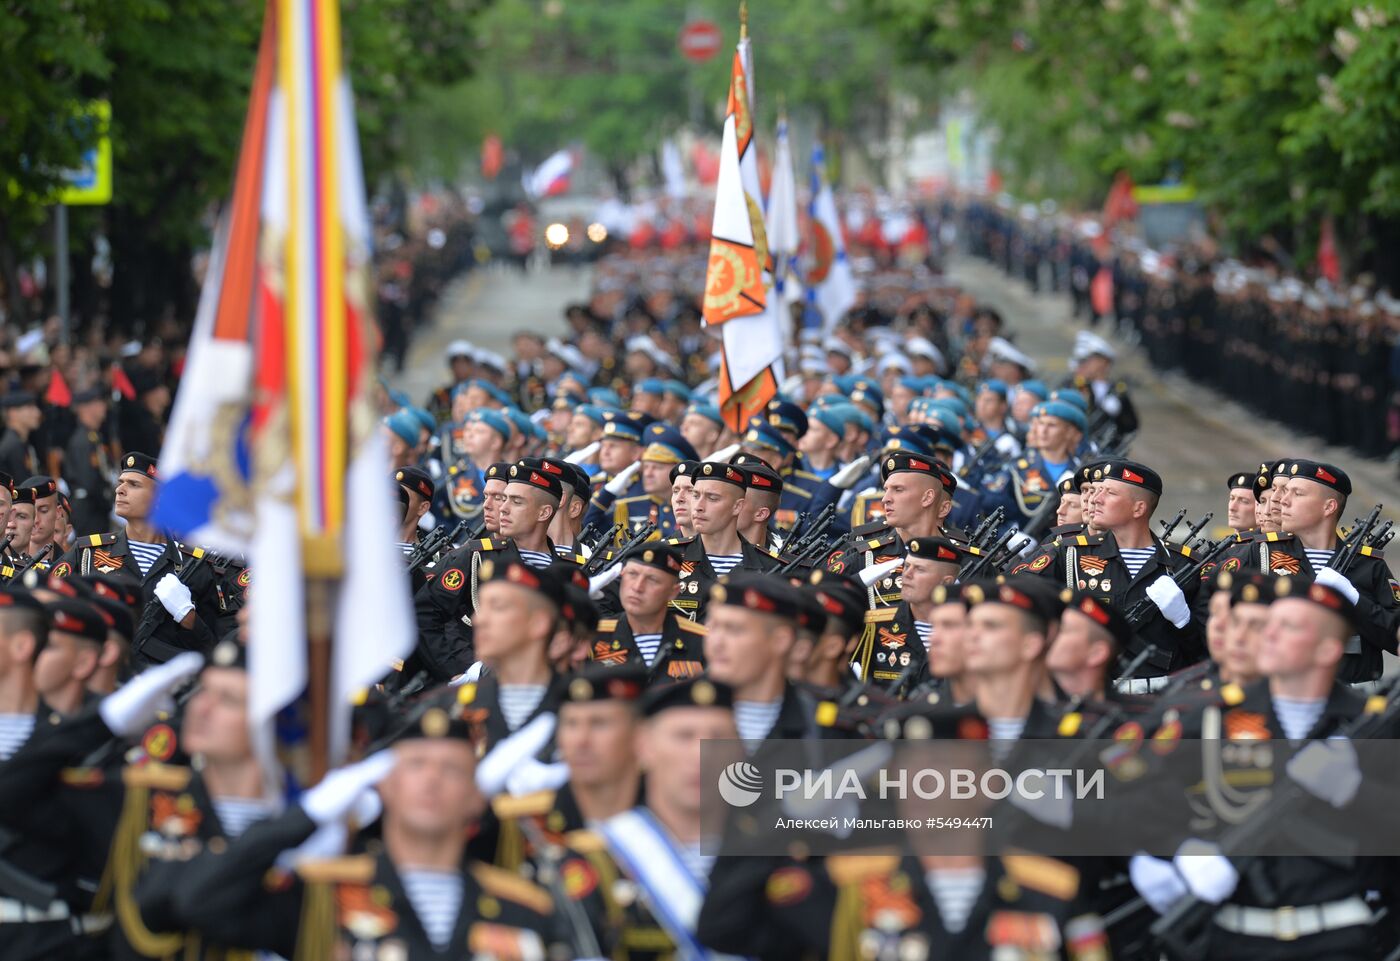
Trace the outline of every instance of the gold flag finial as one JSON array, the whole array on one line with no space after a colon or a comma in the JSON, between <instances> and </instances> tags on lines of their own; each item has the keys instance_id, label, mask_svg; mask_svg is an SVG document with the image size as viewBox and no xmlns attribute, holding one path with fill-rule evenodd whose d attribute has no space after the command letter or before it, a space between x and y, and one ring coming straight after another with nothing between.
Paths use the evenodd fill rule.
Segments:
<instances>
[{"instance_id":1,"label":"gold flag finial","mask_svg":"<svg viewBox=\"0 0 1400 961\"><path fill-rule=\"evenodd\" d=\"M740 24L740 41L748 39L748 15L747 0L740 0L739 12Z\"/></svg>"}]
</instances>

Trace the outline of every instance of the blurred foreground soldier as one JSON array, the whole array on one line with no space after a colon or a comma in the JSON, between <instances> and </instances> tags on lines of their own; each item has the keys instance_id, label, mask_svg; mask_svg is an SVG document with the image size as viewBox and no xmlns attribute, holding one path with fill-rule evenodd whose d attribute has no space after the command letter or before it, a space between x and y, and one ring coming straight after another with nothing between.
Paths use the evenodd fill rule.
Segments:
<instances>
[{"instance_id":1,"label":"blurred foreground soldier","mask_svg":"<svg viewBox=\"0 0 1400 961\"><path fill-rule=\"evenodd\" d=\"M57 597L43 602L50 619L50 627L47 641L34 663L34 685L45 703L62 717L72 716L96 697L88 692L87 685L97 670L107 636L107 626L102 614L92 603L75 598Z\"/></svg>"},{"instance_id":2,"label":"blurred foreground soldier","mask_svg":"<svg viewBox=\"0 0 1400 961\"><path fill-rule=\"evenodd\" d=\"M0 470L16 479L32 476L38 471L40 463L30 438L39 427L42 419L42 413L35 395L27 392L9 392L0 399L0 406L3 410L5 430L0 439Z\"/></svg>"},{"instance_id":3,"label":"blurred foreground soldier","mask_svg":"<svg viewBox=\"0 0 1400 961\"><path fill-rule=\"evenodd\" d=\"M49 619L40 602L27 592L7 591L0 594L0 760L9 758L28 740L35 727L36 717L51 715L50 708L42 703L35 681L35 664L48 642Z\"/></svg>"},{"instance_id":4,"label":"blurred foreground soldier","mask_svg":"<svg viewBox=\"0 0 1400 961\"><path fill-rule=\"evenodd\" d=\"M203 551L180 544L149 523L158 481L154 458L135 452L123 456L116 487L115 514L127 522L120 532L90 535L81 539L52 569L55 576L114 574L140 583L143 605L134 638L132 660L137 667L164 662L183 651L211 652L217 639L213 631L221 613L215 574L207 563L201 561Z\"/></svg>"},{"instance_id":5,"label":"blurred foreground soldier","mask_svg":"<svg viewBox=\"0 0 1400 961\"><path fill-rule=\"evenodd\" d=\"M704 627L670 606L680 591L681 552L678 546L658 543L641 545L624 561L619 581L618 597L622 608L621 617L600 620L591 655L593 661L601 666L619 668L625 665L642 667L649 682L682 679L704 671Z\"/></svg>"},{"instance_id":6,"label":"blurred foreground soldier","mask_svg":"<svg viewBox=\"0 0 1400 961\"><path fill-rule=\"evenodd\" d=\"M1060 544L1044 548L1013 571L1039 574L1061 585L1090 592L1110 606L1125 612L1146 596L1157 609L1144 623L1134 625L1134 638L1123 653L1124 660L1133 658L1150 645L1156 648L1136 672L1128 687L1133 694L1158 690L1167 684L1166 674L1202 659L1201 627L1193 618L1191 605L1199 586L1199 579L1187 584L1185 590L1173 581L1172 572L1187 561L1151 532L1151 520L1163 490L1159 474L1137 462L1115 460L1095 469L1095 486L1091 508L1095 525L1104 531L1103 535L1066 537Z\"/></svg>"},{"instance_id":7,"label":"blurred foreground soldier","mask_svg":"<svg viewBox=\"0 0 1400 961\"><path fill-rule=\"evenodd\" d=\"M1340 851L1328 857L1259 857L1242 875L1215 845L1192 840L1170 862L1140 855L1133 859L1132 882L1160 914L1187 892L1216 906L1205 955L1206 959L1366 959L1383 957L1393 944L1378 947L1372 936L1373 913L1365 898L1368 888L1384 888L1385 874L1395 874L1387 859L1371 859ZM1231 685L1225 698L1205 708L1199 721L1187 719L1187 728L1199 725L1205 736L1279 744L1308 742L1285 763L1286 775L1313 796L1309 802L1344 814L1365 785L1354 747L1336 732L1366 709L1365 699L1336 679L1346 643L1356 628L1357 610L1344 594L1325 584L1294 576L1274 580L1273 600L1257 651L1257 668L1265 680L1242 689ZM1250 792L1206 792L1210 813L1220 825L1236 823ZM1203 760L1207 779L1230 776L1217 762Z\"/></svg>"},{"instance_id":8,"label":"blurred foreground soldier","mask_svg":"<svg viewBox=\"0 0 1400 961\"><path fill-rule=\"evenodd\" d=\"M813 571L810 592L826 614L825 624L817 631L807 663L801 673L801 681L820 696L838 699L860 683L850 668L851 658L863 632L866 598L853 581L820 571Z\"/></svg>"},{"instance_id":9,"label":"blurred foreground soldier","mask_svg":"<svg viewBox=\"0 0 1400 961\"><path fill-rule=\"evenodd\" d=\"M1111 696L1111 673L1117 660L1118 652L1131 640L1132 628L1120 612L1087 591L1076 591L1071 593L1060 620L1060 627L1046 657L1046 665L1057 687L1071 698L1078 697L1093 701L1103 701Z\"/></svg>"},{"instance_id":10,"label":"blurred foreground soldier","mask_svg":"<svg viewBox=\"0 0 1400 961\"><path fill-rule=\"evenodd\" d=\"M288 958L391 958L409 961L468 956L518 960L550 957L568 946L555 944L550 894L516 874L471 859L465 844L485 805L475 785L477 728L471 706L460 704L457 691L446 690L420 710L392 748L327 776L282 817L255 827L220 854L200 856L191 862L174 910L180 919L244 948L271 951ZM381 840L375 853L302 861L292 873L274 868L279 856L311 838L318 829L336 828L375 785L382 803Z\"/></svg>"},{"instance_id":11,"label":"blurred foreground soldier","mask_svg":"<svg viewBox=\"0 0 1400 961\"><path fill-rule=\"evenodd\" d=\"M694 612L697 619L702 617L713 586L720 577L734 571L765 571L775 566L776 557L743 538L737 529L745 507L744 500L747 490L747 475L742 468L722 462L703 462L699 467L694 479L691 506L691 523L697 533L693 539L677 542L682 550L681 593L676 602L681 609Z\"/></svg>"},{"instance_id":12,"label":"blurred foreground soldier","mask_svg":"<svg viewBox=\"0 0 1400 961\"><path fill-rule=\"evenodd\" d=\"M801 602L796 588L776 576L741 572L714 587L707 610L705 648L709 676L733 688L734 718L739 734L753 752L766 739L816 737L822 736L815 723L815 703L808 693L787 680L787 661L797 638L797 622Z\"/></svg>"},{"instance_id":13,"label":"blurred foreground soldier","mask_svg":"<svg viewBox=\"0 0 1400 961\"><path fill-rule=\"evenodd\" d=\"M80 536L105 531L111 526L112 492L115 469L108 446L102 434L107 417L107 398L99 388L89 388L75 394L72 408L78 423L66 446L62 475L69 485L73 505L72 524L75 534Z\"/></svg>"},{"instance_id":14,"label":"blurred foreground soldier","mask_svg":"<svg viewBox=\"0 0 1400 961\"><path fill-rule=\"evenodd\" d=\"M1257 570L1282 575L1308 576L1342 593L1355 608L1357 635L1348 641L1339 677L1347 683L1369 682L1381 676L1383 651L1395 653L1400 622L1400 586L1380 554L1363 547L1344 574L1330 568L1340 544L1337 532L1352 488L1348 475L1335 465L1296 459L1275 475L1275 483L1282 479L1273 496L1284 533L1271 534L1239 546L1222 562L1221 569Z\"/></svg>"},{"instance_id":15,"label":"blurred foreground soldier","mask_svg":"<svg viewBox=\"0 0 1400 961\"><path fill-rule=\"evenodd\" d=\"M1256 527L1255 506L1255 475L1248 472L1242 472L1233 475L1227 480L1228 494L1226 518L1228 526L1237 532L1242 533Z\"/></svg>"},{"instance_id":16,"label":"blurred foreground soldier","mask_svg":"<svg viewBox=\"0 0 1400 961\"><path fill-rule=\"evenodd\" d=\"M408 503L398 535L399 543L405 554L409 553L418 540L422 532L420 522L431 510L435 489L434 482L427 471L418 467L403 467L394 472L394 481L408 496Z\"/></svg>"},{"instance_id":17,"label":"blurred foreground soldier","mask_svg":"<svg viewBox=\"0 0 1400 961\"><path fill-rule=\"evenodd\" d=\"M1000 584L969 584L962 593L969 606L968 627L964 640L965 667L975 689L974 699L978 712L985 718L993 741L1057 737L1057 710L1040 699L1047 675L1047 654L1055 638L1063 605L1054 586L1032 577L1013 577Z\"/></svg>"}]
</instances>

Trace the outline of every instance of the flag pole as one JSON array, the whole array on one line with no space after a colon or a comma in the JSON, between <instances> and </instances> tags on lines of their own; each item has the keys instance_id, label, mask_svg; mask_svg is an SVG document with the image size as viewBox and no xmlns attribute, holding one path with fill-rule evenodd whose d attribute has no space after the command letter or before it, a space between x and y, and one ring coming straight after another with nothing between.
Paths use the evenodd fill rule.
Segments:
<instances>
[{"instance_id":1,"label":"flag pole","mask_svg":"<svg viewBox=\"0 0 1400 961\"><path fill-rule=\"evenodd\" d=\"M308 761L308 785L318 783L330 768L331 656L336 587L344 568L337 538L324 536L305 536L302 545L305 580L307 646L307 704L309 712L307 735Z\"/></svg>"}]
</instances>

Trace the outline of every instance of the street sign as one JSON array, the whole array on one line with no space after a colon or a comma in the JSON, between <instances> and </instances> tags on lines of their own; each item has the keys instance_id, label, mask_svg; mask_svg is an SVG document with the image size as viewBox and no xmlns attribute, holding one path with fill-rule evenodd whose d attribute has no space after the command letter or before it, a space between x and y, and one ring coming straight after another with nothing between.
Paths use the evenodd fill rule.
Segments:
<instances>
[{"instance_id":1,"label":"street sign","mask_svg":"<svg viewBox=\"0 0 1400 961\"><path fill-rule=\"evenodd\" d=\"M85 151L77 168L63 171L63 178L66 184L54 199L61 205L104 205L110 203L112 198L112 148L110 136L111 105L103 99L87 103L79 108L71 122L75 125L96 125L97 138L91 147Z\"/></svg>"},{"instance_id":2,"label":"street sign","mask_svg":"<svg viewBox=\"0 0 1400 961\"><path fill-rule=\"evenodd\" d=\"M710 20L697 20L687 23L681 30L678 39L678 46L683 56L692 62L701 63L708 61L718 54L722 43L722 37L719 27Z\"/></svg>"}]
</instances>

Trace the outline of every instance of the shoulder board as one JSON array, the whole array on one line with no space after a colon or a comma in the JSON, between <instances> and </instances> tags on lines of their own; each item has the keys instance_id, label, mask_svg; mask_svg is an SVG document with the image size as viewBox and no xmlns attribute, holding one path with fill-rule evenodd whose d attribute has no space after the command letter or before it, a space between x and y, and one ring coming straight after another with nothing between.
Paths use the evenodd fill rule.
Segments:
<instances>
[{"instance_id":1,"label":"shoulder board","mask_svg":"<svg viewBox=\"0 0 1400 961\"><path fill-rule=\"evenodd\" d=\"M106 546L115 543L119 535L116 533L103 533L99 534L94 534L83 537L79 541L80 546L93 547Z\"/></svg>"},{"instance_id":2,"label":"shoulder board","mask_svg":"<svg viewBox=\"0 0 1400 961\"><path fill-rule=\"evenodd\" d=\"M780 552L769 548L760 548L761 551L777 561L782 559Z\"/></svg>"},{"instance_id":3,"label":"shoulder board","mask_svg":"<svg viewBox=\"0 0 1400 961\"><path fill-rule=\"evenodd\" d=\"M586 855L603 852L607 850L606 842L602 835L592 830L581 829L565 833L563 837L564 845L569 849L579 854Z\"/></svg>"},{"instance_id":4,"label":"shoulder board","mask_svg":"<svg viewBox=\"0 0 1400 961\"><path fill-rule=\"evenodd\" d=\"M1103 543L1105 535L1099 534L1092 535L1080 534L1065 539L1064 543L1072 543L1078 546L1094 546Z\"/></svg>"},{"instance_id":5,"label":"shoulder board","mask_svg":"<svg viewBox=\"0 0 1400 961\"><path fill-rule=\"evenodd\" d=\"M821 478L814 473L801 469L792 469L790 476L820 482Z\"/></svg>"},{"instance_id":6,"label":"shoulder board","mask_svg":"<svg viewBox=\"0 0 1400 961\"><path fill-rule=\"evenodd\" d=\"M554 909L552 898L546 890L514 873L480 862L473 862L469 868L470 873L486 893L526 906L539 914L551 915Z\"/></svg>"},{"instance_id":7,"label":"shoulder board","mask_svg":"<svg viewBox=\"0 0 1400 961\"><path fill-rule=\"evenodd\" d=\"M608 618L599 620L596 631L600 633L610 632L616 630L618 623L618 618Z\"/></svg>"},{"instance_id":8,"label":"shoulder board","mask_svg":"<svg viewBox=\"0 0 1400 961\"><path fill-rule=\"evenodd\" d=\"M370 855L355 855L334 858L309 860L297 865L296 872L303 880L309 883L335 884L339 883L358 884L367 884L373 880L376 868L375 859Z\"/></svg>"},{"instance_id":9,"label":"shoulder board","mask_svg":"<svg viewBox=\"0 0 1400 961\"><path fill-rule=\"evenodd\" d=\"M1263 540L1270 543L1283 543L1292 540L1294 535L1289 532L1268 532L1263 535Z\"/></svg>"},{"instance_id":10,"label":"shoulder board","mask_svg":"<svg viewBox=\"0 0 1400 961\"><path fill-rule=\"evenodd\" d=\"M888 523L887 525L882 518L856 527L852 530L852 534L859 538L870 536L889 529Z\"/></svg>"},{"instance_id":11,"label":"shoulder board","mask_svg":"<svg viewBox=\"0 0 1400 961\"><path fill-rule=\"evenodd\" d=\"M666 540L666 543L672 545L686 546L694 542L694 537L674 537Z\"/></svg>"},{"instance_id":12,"label":"shoulder board","mask_svg":"<svg viewBox=\"0 0 1400 961\"><path fill-rule=\"evenodd\" d=\"M1080 884L1080 872L1067 862L1046 856L1034 855L1009 855L1002 855L1001 861L1009 877L1022 887L1050 895L1062 901L1072 900L1078 893Z\"/></svg>"},{"instance_id":13,"label":"shoulder board","mask_svg":"<svg viewBox=\"0 0 1400 961\"><path fill-rule=\"evenodd\" d=\"M696 634L703 635L707 635L707 628L705 624L694 621L687 617L677 617L676 620L677 625L680 630Z\"/></svg>"},{"instance_id":14,"label":"shoulder board","mask_svg":"<svg viewBox=\"0 0 1400 961\"><path fill-rule=\"evenodd\" d=\"M551 790L543 790L517 796L502 793L491 801L492 812L500 819L504 820L545 814L552 810L556 797L556 792Z\"/></svg>"},{"instance_id":15,"label":"shoulder board","mask_svg":"<svg viewBox=\"0 0 1400 961\"><path fill-rule=\"evenodd\" d=\"M123 783L129 787L141 787L158 790L175 791L183 790L188 786L192 773L189 768L158 763L149 763L143 765L126 767L123 771Z\"/></svg>"},{"instance_id":16,"label":"shoulder board","mask_svg":"<svg viewBox=\"0 0 1400 961\"><path fill-rule=\"evenodd\" d=\"M896 535L892 529L879 536L869 538L866 542L866 548L872 550L886 546L894 542Z\"/></svg>"},{"instance_id":17,"label":"shoulder board","mask_svg":"<svg viewBox=\"0 0 1400 961\"><path fill-rule=\"evenodd\" d=\"M85 766L65 768L60 771L60 779L62 784L69 787L97 787L105 782L103 768Z\"/></svg>"},{"instance_id":18,"label":"shoulder board","mask_svg":"<svg viewBox=\"0 0 1400 961\"><path fill-rule=\"evenodd\" d=\"M473 550L480 551L493 551L499 547L489 536L476 541L470 542L465 546Z\"/></svg>"},{"instance_id":19,"label":"shoulder board","mask_svg":"<svg viewBox=\"0 0 1400 961\"><path fill-rule=\"evenodd\" d=\"M864 855L854 854L833 855L826 858L826 867L828 875L835 884L839 886L855 883L892 873L900 865L900 856L892 853L877 853Z\"/></svg>"},{"instance_id":20,"label":"shoulder board","mask_svg":"<svg viewBox=\"0 0 1400 961\"><path fill-rule=\"evenodd\" d=\"M1360 554L1365 556L1372 557L1379 560L1383 558L1383 552L1372 547L1363 545L1359 550Z\"/></svg>"},{"instance_id":21,"label":"shoulder board","mask_svg":"<svg viewBox=\"0 0 1400 961\"><path fill-rule=\"evenodd\" d=\"M180 552L197 559L204 557L207 552L205 548L197 546L187 545L176 541L175 543L177 548Z\"/></svg>"},{"instance_id":22,"label":"shoulder board","mask_svg":"<svg viewBox=\"0 0 1400 961\"><path fill-rule=\"evenodd\" d=\"M587 563L588 558L581 554L570 554L572 555L562 556L559 558L579 566L582 566Z\"/></svg>"},{"instance_id":23,"label":"shoulder board","mask_svg":"<svg viewBox=\"0 0 1400 961\"><path fill-rule=\"evenodd\" d=\"M634 495L619 498L614 502L614 506L632 503L642 500L650 500L650 494L644 494Z\"/></svg>"},{"instance_id":24,"label":"shoulder board","mask_svg":"<svg viewBox=\"0 0 1400 961\"><path fill-rule=\"evenodd\" d=\"M894 619L897 609L896 607L888 606L866 611L864 617L865 623L869 624L880 623Z\"/></svg>"}]
</instances>

